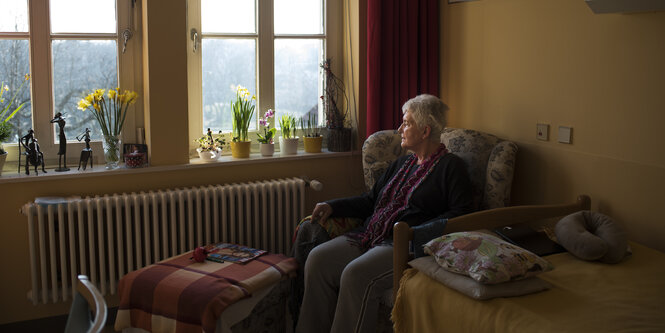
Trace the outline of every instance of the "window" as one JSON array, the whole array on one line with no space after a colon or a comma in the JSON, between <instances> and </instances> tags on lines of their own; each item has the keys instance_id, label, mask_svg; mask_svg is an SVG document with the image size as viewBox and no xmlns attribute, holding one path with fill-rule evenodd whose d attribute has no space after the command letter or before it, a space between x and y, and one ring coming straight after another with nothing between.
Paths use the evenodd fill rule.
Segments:
<instances>
[{"instance_id":1,"label":"window","mask_svg":"<svg viewBox=\"0 0 665 333\"><path fill-rule=\"evenodd\" d=\"M341 35L341 16L331 22L331 13L341 12L341 1L307 0L265 0L255 1L199 0L189 2L189 21L191 41L189 67L190 112L190 139L198 138L209 128L215 132L220 130L226 133L231 132L231 101L235 96L236 85L241 85L257 96L257 109L250 130L258 129L258 118L269 109L276 110L276 119L287 113L306 120L312 114L323 124L321 98L323 87L323 73L319 67L330 51L337 52L341 47L331 44L329 30ZM193 46L200 37L200 48ZM279 130L279 122L275 121L275 125Z\"/></svg>"},{"instance_id":2,"label":"window","mask_svg":"<svg viewBox=\"0 0 665 333\"><path fill-rule=\"evenodd\" d=\"M66 119L65 133L70 147L68 153L70 163L78 158L77 137L89 127L93 140L100 140L101 132L95 119L89 111L85 112L77 109L78 100L93 89L119 87L134 90L133 61L132 53L137 47L132 48L131 41L124 45L123 31L130 35L133 31L133 1L115 0L0 0L0 79L12 90L19 87L26 73L31 75L29 83L16 103L27 102L23 110L11 120L13 128L8 147L15 149L19 138L33 128L47 160L57 159L58 128L49 121L60 111ZM125 130L134 135L135 121L131 119L125 125ZM18 154L10 154L10 159L16 159ZM134 117L131 110L128 118Z\"/></svg>"}]
</instances>

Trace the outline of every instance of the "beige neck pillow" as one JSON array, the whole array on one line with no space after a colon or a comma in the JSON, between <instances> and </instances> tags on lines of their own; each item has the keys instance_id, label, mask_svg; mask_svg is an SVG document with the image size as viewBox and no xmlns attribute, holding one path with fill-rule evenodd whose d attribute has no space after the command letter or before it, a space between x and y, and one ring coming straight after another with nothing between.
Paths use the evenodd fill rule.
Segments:
<instances>
[{"instance_id":1,"label":"beige neck pillow","mask_svg":"<svg viewBox=\"0 0 665 333\"><path fill-rule=\"evenodd\" d=\"M628 245L626 233L623 230L613 219L603 214L589 211L581 211L567 216L561 219L555 226L555 233L558 241L566 250L580 259L592 261L597 260L606 263L617 263L621 261L626 254Z\"/></svg>"}]
</instances>

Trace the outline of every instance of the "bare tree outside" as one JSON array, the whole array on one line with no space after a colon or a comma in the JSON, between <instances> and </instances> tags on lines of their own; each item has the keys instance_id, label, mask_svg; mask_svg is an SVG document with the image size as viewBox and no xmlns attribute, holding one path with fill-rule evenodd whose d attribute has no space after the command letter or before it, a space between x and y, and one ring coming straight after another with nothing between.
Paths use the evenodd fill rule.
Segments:
<instances>
[{"instance_id":1,"label":"bare tree outside","mask_svg":"<svg viewBox=\"0 0 665 333\"><path fill-rule=\"evenodd\" d=\"M30 73L29 62L29 53L28 40L22 39L5 39L0 41L0 73L0 82L9 89L5 96L12 95L17 91L25 79L25 75ZM30 97L30 88L28 84L14 101L14 105L10 106L12 110L23 103L26 103L23 107L9 122L12 126L11 133L7 143L17 143L20 136L24 135L32 126L32 107ZM0 101L0 109L3 109L10 102L10 98L4 98L4 101Z\"/></svg>"},{"instance_id":2,"label":"bare tree outside","mask_svg":"<svg viewBox=\"0 0 665 333\"><path fill-rule=\"evenodd\" d=\"M84 132L86 128L90 128L92 140L101 140L102 132L92 113L76 109L79 100L95 89L112 89L118 86L117 63L117 46L115 40L54 40L52 44L53 54L53 67L54 113L60 112L65 116L67 123L65 130L68 141L75 140L76 136ZM54 133L54 141L57 137L57 133Z\"/></svg>"}]
</instances>

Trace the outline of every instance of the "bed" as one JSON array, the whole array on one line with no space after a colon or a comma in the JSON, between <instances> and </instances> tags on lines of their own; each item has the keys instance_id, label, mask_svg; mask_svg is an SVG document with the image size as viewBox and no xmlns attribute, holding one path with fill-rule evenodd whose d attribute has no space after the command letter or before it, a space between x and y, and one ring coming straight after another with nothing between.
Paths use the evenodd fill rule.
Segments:
<instances>
[{"instance_id":1,"label":"bed","mask_svg":"<svg viewBox=\"0 0 665 333\"><path fill-rule=\"evenodd\" d=\"M616 332L665 332L665 254L633 242L629 242L632 254L617 264L581 260L567 252L550 255L545 257L555 268L536 277L551 284L549 290L516 297L502 297L485 300L473 299L434 280L421 271L408 267L408 243L413 234L407 225L400 224L395 226L395 303L392 315L395 332ZM590 202L589 197L581 195L575 203L563 205L521 206L502 208L478 212L450 220L445 233L467 230L487 229L545 219L556 221L560 217L581 210L588 210Z\"/></svg>"}]
</instances>

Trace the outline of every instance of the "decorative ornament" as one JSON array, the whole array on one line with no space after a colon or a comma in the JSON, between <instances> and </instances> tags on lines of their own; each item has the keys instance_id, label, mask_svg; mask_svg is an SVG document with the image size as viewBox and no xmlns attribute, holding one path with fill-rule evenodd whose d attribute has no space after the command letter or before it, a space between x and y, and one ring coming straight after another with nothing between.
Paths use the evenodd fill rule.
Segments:
<instances>
[{"instance_id":1,"label":"decorative ornament","mask_svg":"<svg viewBox=\"0 0 665 333\"><path fill-rule=\"evenodd\" d=\"M200 263L204 262L207 256L208 252L204 247L197 247L193 252L193 256L189 259L193 259L195 261Z\"/></svg>"}]
</instances>

